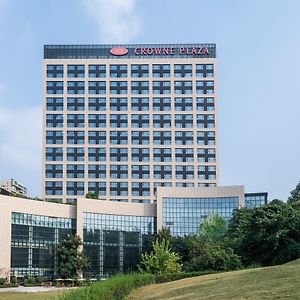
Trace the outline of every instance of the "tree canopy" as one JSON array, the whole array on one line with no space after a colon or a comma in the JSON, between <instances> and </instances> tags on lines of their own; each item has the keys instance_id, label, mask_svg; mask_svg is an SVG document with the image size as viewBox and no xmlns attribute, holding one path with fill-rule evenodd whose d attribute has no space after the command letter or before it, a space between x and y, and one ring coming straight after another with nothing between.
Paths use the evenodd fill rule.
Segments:
<instances>
[{"instance_id":1,"label":"tree canopy","mask_svg":"<svg viewBox=\"0 0 300 300\"><path fill-rule=\"evenodd\" d=\"M217 214L210 214L202 223L200 226L199 236L204 239L210 241L218 241L224 237L226 233L227 229L227 221L223 218Z\"/></svg>"},{"instance_id":2,"label":"tree canopy","mask_svg":"<svg viewBox=\"0 0 300 300\"><path fill-rule=\"evenodd\" d=\"M251 209L244 208L234 211L233 217L229 223L229 238L231 238L232 244L237 253L243 258L246 264L257 263L264 265L270 265L283 263L300 257L300 222L299 213L289 205L279 200L274 200L267 205Z\"/></svg>"}]
</instances>

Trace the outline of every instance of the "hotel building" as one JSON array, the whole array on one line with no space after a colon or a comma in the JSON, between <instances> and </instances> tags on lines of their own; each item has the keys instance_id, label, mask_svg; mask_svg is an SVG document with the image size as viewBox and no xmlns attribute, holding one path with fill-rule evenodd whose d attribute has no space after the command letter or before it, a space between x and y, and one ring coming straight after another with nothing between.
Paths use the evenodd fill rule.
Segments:
<instances>
[{"instance_id":1,"label":"hotel building","mask_svg":"<svg viewBox=\"0 0 300 300\"><path fill-rule=\"evenodd\" d=\"M44 107L42 195L46 200L67 203L72 203L89 192L97 193L102 200L138 203L154 203L157 187L213 187L218 185L217 108L217 81L216 48L215 44L170 44L156 45L78 45L74 46L48 45L44 46Z\"/></svg>"},{"instance_id":2,"label":"hotel building","mask_svg":"<svg viewBox=\"0 0 300 300\"><path fill-rule=\"evenodd\" d=\"M267 193L244 193L244 186L231 186L223 187L218 185L217 109L216 52L215 44L182 44L178 45L124 45L44 46L44 75L43 182L42 194L46 201L32 200L0 195L0 270L6 270L12 276L58 276L57 244L70 233L79 235L83 241L83 247L89 258L92 267L84 276L101 277L116 273L136 270L140 255L150 237L163 227L168 227L173 235L180 236L198 233L200 224L211 214L216 213L228 220L235 208L260 206L267 202ZM89 192L98 194L98 199L87 199L83 197Z\"/></svg>"}]
</instances>

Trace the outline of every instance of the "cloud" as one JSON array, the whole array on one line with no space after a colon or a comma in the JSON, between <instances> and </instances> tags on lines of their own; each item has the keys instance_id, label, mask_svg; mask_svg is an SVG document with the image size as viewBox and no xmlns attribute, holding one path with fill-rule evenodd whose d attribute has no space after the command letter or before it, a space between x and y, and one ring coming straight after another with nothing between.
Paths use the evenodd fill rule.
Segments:
<instances>
[{"instance_id":1,"label":"cloud","mask_svg":"<svg viewBox=\"0 0 300 300\"><path fill-rule=\"evenodd\" d=\"M101 41L111 43L128 43L142 32L141 23L140 18L137 12L136 4L136 0L82 0L84 5L89 13L95 20L99 26L100 34Z\"/></svg>"},{"instance_id":2,"label":"cloud","mask_svg":"<svg viewBox=\"0 0 300 300\"><path fill-rule=\"evenodd\" d=\"M41 136L42 130L42 123L41 118L42 114L42 110L41 106L35 106L31 107L19 109L0 108L0 134L1 138L0 149L0 178L14 178L33 188L35 193L39 190L38 186L40 181L40 177L42 144L42 140Z\"/></svg>"}]
</instances>

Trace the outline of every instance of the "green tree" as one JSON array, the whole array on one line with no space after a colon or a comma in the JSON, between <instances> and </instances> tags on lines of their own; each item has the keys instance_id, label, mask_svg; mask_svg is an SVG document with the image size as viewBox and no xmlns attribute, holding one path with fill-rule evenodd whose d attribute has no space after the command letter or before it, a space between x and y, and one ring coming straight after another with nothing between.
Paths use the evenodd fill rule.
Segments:
<instances>
[{"instance_id":1,"label":"green tree","mask_svg":"<svg viewBox=\"0 0 300 300\"><path fill-rule=\"evenodd\" d=\"M290 192L291 196L288 199L287 203L293 207L294 208L300 211L300 181L295 188L295 189Z\"/></svg>"},{"instance_id":2,"label":"green tree","mask_svg":"<svg viewBox=\"0 0 300 300\"><path fill-rule=\"evenodd\" d=\"M201 226L200 224L199 236L205 240L213 242L220 241L225 236L227 229L227 221L223 218L217 214L211 214L202 222Z\"/></svg>"},{"instance_id":3,"label":"green tree","mask_svg":"<svg viewBox=\"0 0 300 300\"><path fill-rule=\"evenodd\" d=\"M270 265L283 263L300 257L300 221L299 212L289 205L279 200L274 200L267 205L251 209L245 209L235 210L232 218L229 224L229 237L232 241L232 245L236 251L243 259L246 264L257 263L264 265Z\"/></svg>"},{"instance_id":4,"label":"green tree","mask_svg":"<svg viewBox=\"0 0 300 300\"><path fill-rule=\"evenodd\" d=\"M160 242L165 239L166 241L170 241L171 243L172 237L172 236L169 228L163 227L162 228L162 229L158 231L157 238L159 241Z\"/></svg>"},{"instance_id":5,"label":"green tree","mask_svg":"<svg viewBox=\"0 0 300 300\"><path fill-rule=\"evenodd\" d=\"M189 261L185 263L184 269L189 272L196 271L203 271L207 270L218 271L223 271L234 270L242 267L241 259L238 255L234 253L233 249L224 246L214 242L202 242L198 247L194 249L194 253Z\"/></svg>"},{"instance_id":6,"label":"green tree","mask_svg":"<svg viewBox=\"0 0 300 300\"><path fill-rule=\"evenodd\" d=\"M141 272L145 272L153 274L172 273L176 273L181 272L182 265L179 263L180 257L177 253L171 251L170 246L170 241L163 239L160 242L157 238L153 245L153 251L150 252L150 254L146 253L141 255L141 262L138 267Z\"/></svg>"},{"instance_id":7,"label":"green tree","mask_svg":"<svg viewBox=\"0 0 300 300\"><path fill-rule=\"evenodd\" d=\"M99 194L96 192L89 192L86 194L86 198L93 199L98 199L99 198Z\"/></svg>"},{"instance_id":8,"label":"green tree","mask_svg":"<svg viewBox=\"0 0 300 300\"><path fill-rule=\"evenodd\" d=\"M69 234L65 239L61 240L58 246L58 262L59 266L58 270L61 277L64 278L70 277L72 278L76 276L78 272L86 270L89 266L89 262L87 257L83 251L79 249L83 244L81 238L77 235L73 235Z\"/></svg>"},{"instance_id":9,"label":"green tree","mask_svg":"<svg viewBox=\"0 0 300 300\"><path fill-rule=\"evenodd\" d=\"M171 248L174 252L178 253L181 258L181 262L183 265L183 270L185 267L186 263L190 261L193 256L197 253L198 249L203 247L204 242L194 235L190 235L186 236L182 236L184 237L179 236L173 237L172 241Z\"/></svg>"}]
</instances>

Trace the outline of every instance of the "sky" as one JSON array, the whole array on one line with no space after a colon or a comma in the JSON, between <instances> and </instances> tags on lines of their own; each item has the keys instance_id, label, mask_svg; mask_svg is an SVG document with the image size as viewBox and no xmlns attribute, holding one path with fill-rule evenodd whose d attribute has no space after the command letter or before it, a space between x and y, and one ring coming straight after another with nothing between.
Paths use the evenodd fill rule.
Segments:
<instances>
[{"instance_id":1,"label":"sky","mask_svg":"<svg viewBox=\"0 0 300 300\"><path fill-rule=\"evenodd\" d=\"M275 0L188 0L150 0L0 0L0 179L14 178L26 185L31 196L41 195L42 105L42 65L44 44L90 44L113 43L197 43L208 42L217 44L218 75L218 115L220 176L220 185L231 185L244 184L246 192L268 191L270 200L275 198L286 200L290 192L300 180L300 78L299 74L300 66L299 51L300 47L300 1L296 0L279 1Z\"/></svg>"}]
</instances>

